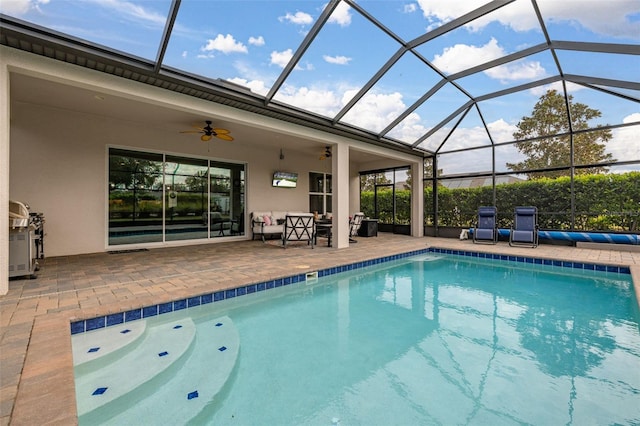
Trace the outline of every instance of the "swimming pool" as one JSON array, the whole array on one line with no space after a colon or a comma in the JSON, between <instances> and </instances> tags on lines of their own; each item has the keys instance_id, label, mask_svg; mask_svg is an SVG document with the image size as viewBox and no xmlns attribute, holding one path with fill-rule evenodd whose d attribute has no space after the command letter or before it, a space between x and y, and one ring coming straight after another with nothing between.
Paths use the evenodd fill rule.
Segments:
<instances>
[{"instance_id":1,"label":"swimming pool","mask_svg":"<svg viewBox=\"0 0 640 426\"><path fill-rule=\"evenodd\" d=\"M426 424L632 424L640 421L637 397L640 392L640 338L637 305L628 274L598 270L586 270L538 264L533 260L514 261L432 253L428 253L341 273L207 305L128 322L73 336L74 359L82 343L86 353L108 353L75 370L80 424L94 424L100 420L83 407L84 401L99 400L113 391L115 387L80 383L94 371L130 355L130 349L148 347L139 336L157 335L150 358L166 364L154 378L98 412L113 424L142 423L244 424ZM132 382L133 377L144 375L142 366L125 371L122 382ZM120 345L103 333L119 334L128 341ZM117 377L112 372L101 377ZM154 361L144 361L148 368Z\"/></svg>"}]
</instances>

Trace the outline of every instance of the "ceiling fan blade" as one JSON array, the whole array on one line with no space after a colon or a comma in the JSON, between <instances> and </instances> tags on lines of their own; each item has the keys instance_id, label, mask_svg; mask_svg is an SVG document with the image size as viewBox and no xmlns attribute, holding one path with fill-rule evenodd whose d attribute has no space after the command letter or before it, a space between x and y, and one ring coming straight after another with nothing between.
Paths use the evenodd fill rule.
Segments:
<instances>
[{"instance_id":1,"label":"ceiling fan blade","mask_svg":"<svg viewBox=\"0 0 640 426\"><path fill-rule=\"evenodd\" d=\"M214 128L213 131L218 134L229 134L230 132L231 131L226 129L220 128Z\"/></svg>"},{"instance_id":2,"label":"ceiling fan blade","mask_svg":"<svg viewBox=\"0 0 640 426\"><path fill-rule=\"evenodd\" d=\"M216 137L223 140L228 141L233 141L234 139L233 137L227 134L217 134Z\"/></svg>"},{"instance_id":3,"label":"ceiling fan blade","mask_svg":"<svg viewBox=\"0 0 640 426\"><path fill-rule=\"evenodd\" d=\"M185 133L194 134L205 133L202 131L192 130L189 130L185 131L181 131L178 133Z\"/></svg>"}]
</instances>

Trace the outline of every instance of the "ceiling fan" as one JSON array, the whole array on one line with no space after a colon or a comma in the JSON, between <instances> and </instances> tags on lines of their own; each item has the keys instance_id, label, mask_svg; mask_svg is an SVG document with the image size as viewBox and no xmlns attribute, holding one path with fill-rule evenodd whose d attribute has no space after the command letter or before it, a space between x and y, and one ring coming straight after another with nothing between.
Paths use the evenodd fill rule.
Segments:
<instances>
[{"instance_id":1,"label":"ceiling fan","mask_svg":"<svg viewBox=\"0 0 640 426\"><path fill-rule=\"evenodd\" d=\"M203 141L210 141L214 136L220 139L227 141L233 141L234 139L230 134L229 130L221 128L215 128L211 127L212 121L206 120L206 126L204 127L194 126L197 130L180 131L180 133L200 133L201 135L200 139Z\"/></svg>"},{"instance_id":2,"label":"ceiling fan","mask_svg":"<svg viewBox=\"0 0 640 426\"><path fill-rule=\"evenodd\" d=\"M326 145L325 150L321 156L319 158L320 160L324 160L331 157L332 156L331 147Z\"/></svg>"}]
</instances>

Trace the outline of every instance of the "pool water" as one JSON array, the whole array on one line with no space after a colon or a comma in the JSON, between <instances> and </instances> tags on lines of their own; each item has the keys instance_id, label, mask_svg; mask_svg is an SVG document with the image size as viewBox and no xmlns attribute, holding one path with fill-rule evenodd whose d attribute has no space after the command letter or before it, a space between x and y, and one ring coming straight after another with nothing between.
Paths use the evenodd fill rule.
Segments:
<instances>
[{"instance_id":1,"label":"pool water","mask_svg":"<svg viewBox=\"0 0 640 426\"><path fill-rule=\"evenodd\" d=\"M187 338L170 334L193 327L194 343L181 353L181 361L161 372L162 379L149 380L111 405L79 417L80 424L345 425L474 424L508 425L519 424L640 424L640 340L638 307L629 275L446 255L426 254L146 319L143 332L128 326L132 333L149 334L156 329L159 348ZM73 336L74 355L81 339L98 339L112 327ZM95 370L76 368L76 389ZM95 365L110 366L129 356L121 353ZM79 406L102 395L77 394Z\"/></svg>"}]
</instances>

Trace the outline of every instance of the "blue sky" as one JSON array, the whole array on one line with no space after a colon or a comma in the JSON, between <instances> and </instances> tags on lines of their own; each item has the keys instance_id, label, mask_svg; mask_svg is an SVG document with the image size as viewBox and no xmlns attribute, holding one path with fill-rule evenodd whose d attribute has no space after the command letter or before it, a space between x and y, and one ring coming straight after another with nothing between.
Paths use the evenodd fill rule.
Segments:
<instances>
[{"instance_id":1,"label":"blue sky","mask_svg":"<svg viewBox=\"0 0 640 426\"><path fill-rule=\"evenodd\" d=\"M266 95L325 7L327 1L215 0L183 0L164 60L164 65L215 79L221 78L246 86L258 94ZM440 73L447 76L545 42L530 0L518 0L461 28L456 29L418 46L415 51L436 68L438 73L412 54L405 54L341 121L378 133L442 79ZM333 118L401 45L345 3L340 4L275 96L277 100ZM120 0L1 0L0 12L153 61L156 55L170 4L169 0L124 1ZM551 40L631 44L640 44L640 0L539 0L538 4ZM405 42L429 32L483 4L479 1L421 0L417 1L363 0L357 3ZM550 51L543 52L455 80L470 96L479 96L558 75L559 71ZM410 145L470 99L467 94L448 83L387 134ZM563 73L638 82L640 55L622 55L561 50L557 52ZM521 91L503 98L493 98L480 103L481 111L495 142L509 141L519 119L529 114L539 97L549 88L562 89L560 82ZM603 116L593 124L640 123L640 104L569 83L568 89L575 99L601 111ZM452 139L443 146L443 151L466 147L487 145L489 140L479 115L474 109L464 120ZM615 158L640 160L640 125L614 131L615 140L608 144ZM457 118L427 140L420 146L435 151ZM638 99L639 91L616 89ZM512 162L516 153L504 153ZM459 164L460 172L469 165Z\"/></svg>"}]
</instances>

